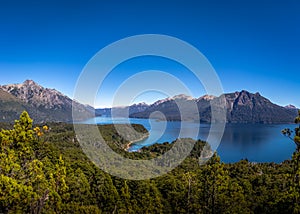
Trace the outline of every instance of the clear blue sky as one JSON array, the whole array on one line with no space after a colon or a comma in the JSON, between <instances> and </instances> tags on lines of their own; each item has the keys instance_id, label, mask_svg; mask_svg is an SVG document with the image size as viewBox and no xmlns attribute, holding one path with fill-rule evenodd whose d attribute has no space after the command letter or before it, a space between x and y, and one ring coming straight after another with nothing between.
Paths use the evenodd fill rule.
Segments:
<instances>
[{"instance_id":1,"label":"clear blue sky","mask_svg":"<svg viewBox=\"0 0 300 214\"><path fill-rule=\"evenodd\" d=\"M272 0L231 0L221 1L209 0L205 1L197 0L192 1L164 0L138 1L115 0L109 1L97 0L93 1L63 0L26 1L4 0L0 2L0 69L1 75L0 84L16 83L31 79L46 87L55 88L68 96L72 97L76 81L85 64L94 54L107 45L122 38L138 34L165 34L179 38L195 46L205 55L214 67L220 78L225 92L239 91L243 89L253 92L259 91L263 96L280 105L293 104L300 108L300 0L285 0L280 1ZM97 106L108 106L109 90L114 90L120 81L141 69L161 69L182 71L180 67L161 59L136 59L136 64L129 62L119 68L124 75L111 75L103 89L107 97L98 102ZM190 84L195 96L203 95L203 89L197 90L190 75L184 75ZM145 97L145 101L152 101Z\"/></svg>"}]
</instances>

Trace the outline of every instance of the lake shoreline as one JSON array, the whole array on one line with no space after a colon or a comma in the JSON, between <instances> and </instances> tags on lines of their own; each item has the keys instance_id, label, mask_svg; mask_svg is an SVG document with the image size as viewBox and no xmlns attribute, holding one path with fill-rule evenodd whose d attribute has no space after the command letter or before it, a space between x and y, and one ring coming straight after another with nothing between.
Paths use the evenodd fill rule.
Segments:
<instances>
[{"instance_id":1,"label":"lake shoreline","mask_svg":"<svg viewBox=\"0 0 300 214\"><path fill-rule=\"evenodd\" d=\"M147 134L146 135L141 137L142 138L140 138L136 140L128 142L130 143L125 144L124 150L128 152L128 150L132 144L133 144L146 139L149 137L149 133Z\"/></svg>"},{"instance_id":2,"label":"lake shoreline","mask_svg":"<svg viewBox=\"0 0 300 214\"><path fill-rule=\"evenodd\" d=\"M284 128L294 129L295 124L249 124L245 123L241 124L226 123L222 139L217 147L217 151L222 160L226 163L232 163L240 161L242 159L247 159L252 162L262 163L263 162L272 162L279 163L290 158L295 150L294 145L288 141L288 139L283 136L281 132ZM165 127L163 123L155 120L141 119L130 119L129 122L126 118L115 120L108 117L97 117L96 120L88 121L86 123L99 124L122 124L130 122L132 124L139 124L144 126L148 130L149 138L144 137L130 142L128 141L122 145L122 149L129 152L140 150L143 147L151 146L154 142L150 142L155 140L155 143L171 142L177 139L181 129L182 133L181 138L191 137L189 133L199 132L195 139L200 139L207 141L208 134L214 135L214 132L218 132L218 129L211 129L210 124L202 123L188 123L177 121L167 122ZM163 131L163 135L161 135L161 131Z\"/></svg>"}]
</instances>

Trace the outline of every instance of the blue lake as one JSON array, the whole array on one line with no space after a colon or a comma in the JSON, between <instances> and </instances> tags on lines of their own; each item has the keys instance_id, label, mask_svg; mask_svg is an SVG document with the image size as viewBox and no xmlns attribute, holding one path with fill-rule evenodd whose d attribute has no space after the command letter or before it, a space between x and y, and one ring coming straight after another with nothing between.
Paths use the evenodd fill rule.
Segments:
<instances>
[{"instance_id":1,"label":"blue lake","mask_svg":"<svg viewBox=\"0 0 300 214\"><path fill-rule=\"evenodd\" d=\"M285 128L289 128L293 129L296 126L292 124L227 124L221 141L217 149L222 161L228 163L235 162L246 158L250 161L255 162L275 162L279 163L287 159L290 159L295 149L295 146L293 142L281 134L281 130ZM130 151L136 151L145 146L151 145L155 143L171 142L177 139L181 129L181 137L190 137L200 139L206 141L210 128L210 124L201 124L189 122L169 121L160 121L144 119L124 118L119 118L112 120L112 118L106 117L99 117L86 121L86 123L109 124L115 123L116 124L129 123L141 124L148 130L150 134L148 138L134 144L130 147ZM196 136L192 137L191 134L196 131L200 133Z\"/></svg>"}]
</instances>

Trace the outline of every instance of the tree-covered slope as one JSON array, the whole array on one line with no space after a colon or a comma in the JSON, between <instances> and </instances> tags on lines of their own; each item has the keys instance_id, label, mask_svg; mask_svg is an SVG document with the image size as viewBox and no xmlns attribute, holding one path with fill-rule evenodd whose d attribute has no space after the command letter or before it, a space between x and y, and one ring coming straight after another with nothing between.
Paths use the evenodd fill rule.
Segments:
<instances>
[{"instance_id":1,"label":"tree-covered slope","mask_svg":"<svg viewBox=\"0 0 300 214\"><path fill-rule=\"evenodd\" d=\"M44 124L34 127L26 111L15 124L14 127L3 129L0 133L0 213L127 213L284 213L299 213L299 184L296 179L299 173L299 164L296 159L286 161L280 164L270 163L252 163L245 160L230 164L224 164L216 154L205 165L199 165L198 158L205 142L197 141L189 157L180 165L169 173L154 179L137 181L123 179L109 175L98 168L88 159L77 141L72 125L61 123L52 123ZM114 147L115 151L128 158L141 159L147 159L158 156L171 148L172 144L156 144L137 152L127 152L122 147L124 139L119 136L114 127L110 126L99 126L100 131L109 145ZM144 134L145 129L139 125L134 128Z\"/></svg>"},{"instance_id":2,"label":"tree-covered slope","mask_svg":"<svg viewBox=\"0 0 300 214\"><path fill-rule=\"evenodd\" d=\"M0 89L0 121L11 122L13 122L19 116L22 111L27 110L29 113L30 111L30 106L25 103L7 92Z\"/></svg>"}]
</instances>

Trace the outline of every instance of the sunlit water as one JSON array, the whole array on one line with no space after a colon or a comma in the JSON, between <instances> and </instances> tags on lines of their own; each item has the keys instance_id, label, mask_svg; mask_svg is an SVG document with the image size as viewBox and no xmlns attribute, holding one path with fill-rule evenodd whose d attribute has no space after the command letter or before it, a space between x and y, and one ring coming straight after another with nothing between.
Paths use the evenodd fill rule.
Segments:
<instances>
[{"instance_id":1,"label":"sunlit water","mask_svg":"<svg viewBox=\"0 0 300 214\"><path fill-rule=\"evenodd\" d=\"M274 125L266 124L227 124L225 130L225 131L217 151L223 161L227 163L230 162L235 162L246 158L250 161L255 162L282 162L283 160L290 159L295 149L295 146L293 142L281 134L281 130L285 128L290 128L292 129L296 126L292 124L278 124ZM112 120L112 118L106 117L98 117L87 121L84 123L110 124L115 123L117 124L128 123L128 122L143 125L148 130L150 134L148 138L134 144L130 147L129 151L136 151L145 146L147 146L157 143L171 142L177 139L181 129L181 133L180 137L190 137L197 139L206 140L210 129L210 124L201 124L189 122L169 121L161 121L144 119L124 118L119 118ZM200 134L194 135L195 132ZM211 130L215 132L219 130Z\"/></svg>"}]
</instances>

